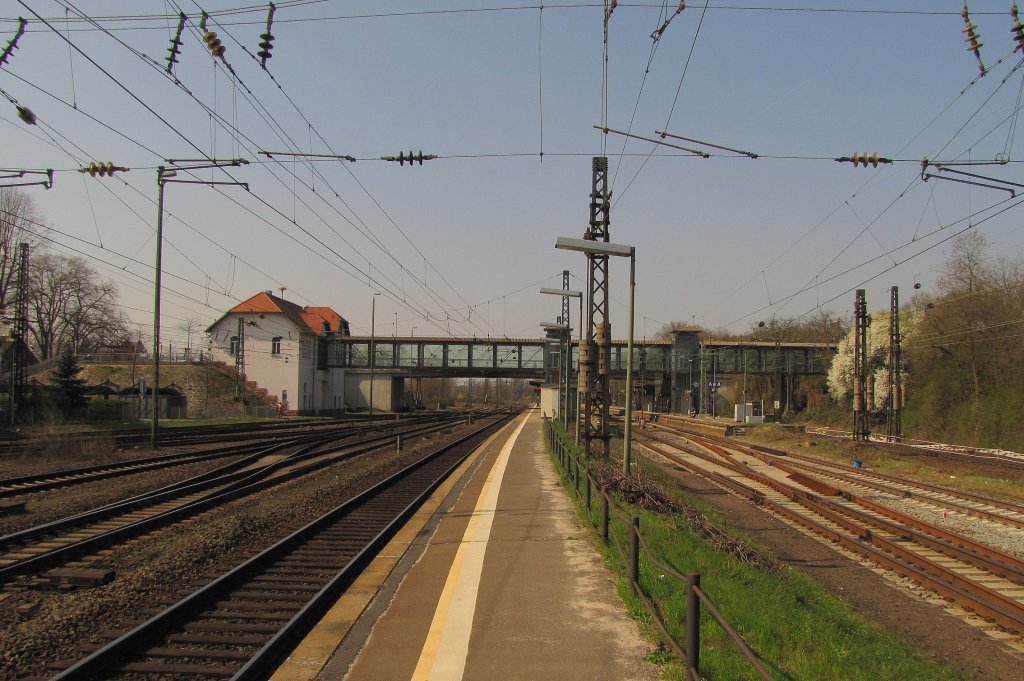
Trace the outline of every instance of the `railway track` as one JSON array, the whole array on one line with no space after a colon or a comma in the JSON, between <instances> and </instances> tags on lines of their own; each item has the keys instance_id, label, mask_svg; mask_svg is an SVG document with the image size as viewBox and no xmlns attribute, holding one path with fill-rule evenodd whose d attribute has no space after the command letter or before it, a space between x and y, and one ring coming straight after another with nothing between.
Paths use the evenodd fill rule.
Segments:
<instances>
[{"instance_id":1,"label":"railway track","mask_svg":"<svg viewBox=\"0 0 1024 681\"><path fill-rule=\"evenodd\" d=\"M241 444L235 444L210 450L179 452L106 464L76 468L5 479L0 479L0 498L11 498L38 492L47 491L119 476L151 471L187 464L249 454L265 449L272 443L289 442L300 443L319 434L356 433L370 432L376 428L391 428L397 423L427 423L438 420L439 416L432 414L413 420L379 422L376 426L369 422L338 422L331 425L324 425L281 428L248 432L246 437L240 437L243 433L233 431L232 437L236 440L254 439L258 441ZM197 441L187 441L192 445L202 443Z\"/></svg>"},{"instance_id":2,"label":"railway track","mask_svg":"<svg viewBox=\"0 0 1024 681\"><path fill-rule=\"evenodd\" d=\"M203 585L75 663L54 666L63 670L53 678L61 680L122 677L136 679L217 678L252 679L268 677L279 663L427 497L483 440L509 417L494 418L458 440L434 450L411 465L361 493L219 577Z\"/></svg>"},{"instance_id":3,"label":"railway track","mask_svg":"<svg viewBox=\"0 0 1024 681\"><path fill-rule=\"evenodd\" d=\"M705 437L675 433L661 433L655 431L634 432L639 442L686 469L764 507L788 521L922 585L1019 638L1024 634L1024 561L1005 552L840 489L796 467L760 459L751 450L738 450L732 442L727 448Z\"/></svg>"},{"instance_id":4,"label":"railway track","mask_svg":"<svg viewBox=\"0 0 1024 681\"><path fill-rule=\"evenodd\" d=\"M282 434L306 432L316 428L326 428L367 422L366 415L354 415L303 422L277 420L209 425L194 425L170 427L161 430L159 440L161 446L180 446L267 438ZM152 432L146 427L120 431L88 431L64 433L61 437L62 441L82 443L93 441L113 442L114 446L121 448L149 445ZM25 452L33 445L27 437L0 437L0 458ZM416 415L407 415L406 418L416 418Z\"/></svg>"},{"instance_id":5,"label":"railway track","mask_svg":"<svg viewBox=\"0 0 1024 681\"><path fill-rule=\"evenodd\" d=\"M364 430L353 433L324 432L264 448L227 466L157 490L55 521L0 537L0 582L9 581L21 575L38 575L43 571L61 565L188 518L220 505L315 471L340 461L393 445L397 436L415 437L451 427L453 420L438 423L395 426L393 421L385 433L371 434ZM46 586L56 580L38 576L26 586Z\"/></svg>"},{"instance_id":6,"label":"railway track","mask_svg":"<svg viewBox=\"0 0 1024 681\"><path fill-rule=\"evenodd\" d=\"M1024 506L988 496L928 483L891 476L803 454L785 451L761 445L741 443L724 438L689 433L684 429L665 424L659 424L659 429L685 436L701 437L706 441L723 446L736 448L767 463L798 469L840 489L849 494L862 496L882 494L904 501L912 501L931 506L932 510L951 512L983 519L1013 528L1024 528Z\"/></svg>"},{"instance_id":7,"label":"railway track","mask_svg":"<svg viewBox=\"0 0 1024 681\"><path fill-rule=\"evenodd\" d=\"M871 437L871 443L899 454L910 455L924 455L948 460L969 461L979 463L985 463L1017 469L1024 468L1024 453L1007 450L956 445L904 438L895 441L889 440L882 436L875 435ZM817 436L844 439L852 439L852 432L823 427L821 428L809 428L806 432Z\"/></svg>"}]
</instances>

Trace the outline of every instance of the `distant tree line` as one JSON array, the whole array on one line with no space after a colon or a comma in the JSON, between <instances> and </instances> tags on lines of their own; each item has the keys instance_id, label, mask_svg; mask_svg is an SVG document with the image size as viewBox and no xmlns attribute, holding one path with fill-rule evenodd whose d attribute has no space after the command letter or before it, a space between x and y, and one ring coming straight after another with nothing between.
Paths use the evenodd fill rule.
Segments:
<instances>
[{"instance_id":1,"label":"distant tree line","mask_svg":"<svg viewBox=\"0 0 1024 681\"><path fill-rule=\"evenodd\" d=\"M904 436L980 446L1024 448L1024 317L1024 257L995 254L982 234L971 230L954 239L950 254L942 267L934 291L916 293L900 311L906 405L903 414ZM869 394L876 423L882 421L888 393L889 311L872 313L868 337ZM844 418L848 416L853 389L853 332L842 340L828 377L830 393Z\"/></svg>"},{"instance_id":2,"label":"distant tree line","mask_svg":"<svg viewBox=\"0 0 1024 681\"><path fill-rule=\"evenodd\" d=\"M920 317L915 333L906 343L910 383L906 422L921 438L1024 449L1024 291L1024 258L1020 255L997 255L982 234L971 230L957 238L944 265L934 293L917 296L910 304Z\"/></svg>"},{"instance_id":3,"label":"distant tree line","mask_svg":"<svg viewBox=\"0 0 1024 681\"><path fill-rule=\"evenodd\" d=\"M53 253L47 249L47 228L31 197L24 192L10 188L0 188L0 306L5 327L9 329L15 316L21 243L30 244L29 267L27 289L29 343L40 361L55 358L64 352L85 353L133 347L127 316L118 309L116 285L104 280L84 259Z\"/></svg>"}]
</instances>

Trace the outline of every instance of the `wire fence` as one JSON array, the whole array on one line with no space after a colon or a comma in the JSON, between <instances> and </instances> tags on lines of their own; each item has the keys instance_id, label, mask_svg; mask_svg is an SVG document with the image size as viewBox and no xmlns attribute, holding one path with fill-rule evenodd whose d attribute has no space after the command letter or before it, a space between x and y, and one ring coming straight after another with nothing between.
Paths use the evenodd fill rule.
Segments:
<instances>
[{"instance_id":1,"label":"wire fence","mask_svg":"<svg viewBox=\"0 0 1024 681\"><path fill-rule=\"evenodd\" d=\"M701 574L683 574L658 559L641 530L639 518L631 515L627 508L600 486L589 465L577 455L574 448L552 425L550 419L545 418L545 436L549 447L556 457L562 474L569 488L584 506L587 519L596 530L606 545L614 547L626 568L631 588L661 633L664 640L677 656L685 662L687 680L700 681L700 623L702 606L719 625L761 678L767 681L775 681L757 655L722 614L700 586ZM681 642L670 630L670 622L656 598L644 585L641 573L641 557L661 573L685 584L686 598L684 637ZM596 515L594 507L595 489L600 502Z\"/></svg>"}]
</instances>

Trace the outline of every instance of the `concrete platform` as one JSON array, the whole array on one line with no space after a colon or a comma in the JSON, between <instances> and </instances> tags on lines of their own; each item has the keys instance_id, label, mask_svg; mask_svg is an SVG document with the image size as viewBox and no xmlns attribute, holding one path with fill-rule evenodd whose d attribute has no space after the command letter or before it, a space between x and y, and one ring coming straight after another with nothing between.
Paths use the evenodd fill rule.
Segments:
<instances>
[{"instance_id":1,"label":"concrete platform","mask_svg":"<svg viewBox=\"0 0 1024 681\"><path fill-rule=\"evenodd\" d=\"M636 681L660 679L660 669L644 660L655 646L643 640L615 591L615 586L578 521L545 451L539 410L532 410L516 419L482 446L466 463L458 476L439 490L403 533L396 537L365 574L273 676L278 681L321 679L360 681L409 680L426 681L538 679Z\"/></svg>"}]
</instances>

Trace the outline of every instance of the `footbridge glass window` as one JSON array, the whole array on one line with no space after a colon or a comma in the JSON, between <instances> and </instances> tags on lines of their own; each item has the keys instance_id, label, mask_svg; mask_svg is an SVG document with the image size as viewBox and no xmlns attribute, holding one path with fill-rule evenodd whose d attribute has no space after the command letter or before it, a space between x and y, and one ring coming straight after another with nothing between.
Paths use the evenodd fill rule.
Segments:
<instances>
[{"instance_id":1,"label":"footbridge glass window","mask_svg":"<svg viewBox=\"0 0 1024 681\"><path fill-rule=\"evenodd\" d=\"M499 368L516 368L519 366L520 352L519 346L505 345L497 345L497 363Z\"/></svg>"},{"instance_id":2,"label":"footbridge glass window","mask_svg":"<svg viewBox=\"0 0 1024 681\"><path fill-rule=\"evenodd\" d=\"M544 346L526 346L522 348L522 367L534 369L543 368L543 362ZM562 356L559 353L558 357Z\"/></svg>"},{"instance_id":3,"label":"footbridge glass window","mask_svg":"<svg viewBox=\"0 0 1024 681\"><path fill-rule=\"evenodd\" d=\"M424 367L441 367L444 363L444 346L437 344L425 344L422 346L423 364Z\"/></svg>"},{"instance_id":4,"label":"footbridge glass window","mask_svg":"<svg viewBox=\"0 0 1024 681\"><path fill-rule=\"evenodd\" d=\"M453 344L448 346L448 365L451 367L469 367L470 350L468 345Z\"/></svg>"}]
</instances>

